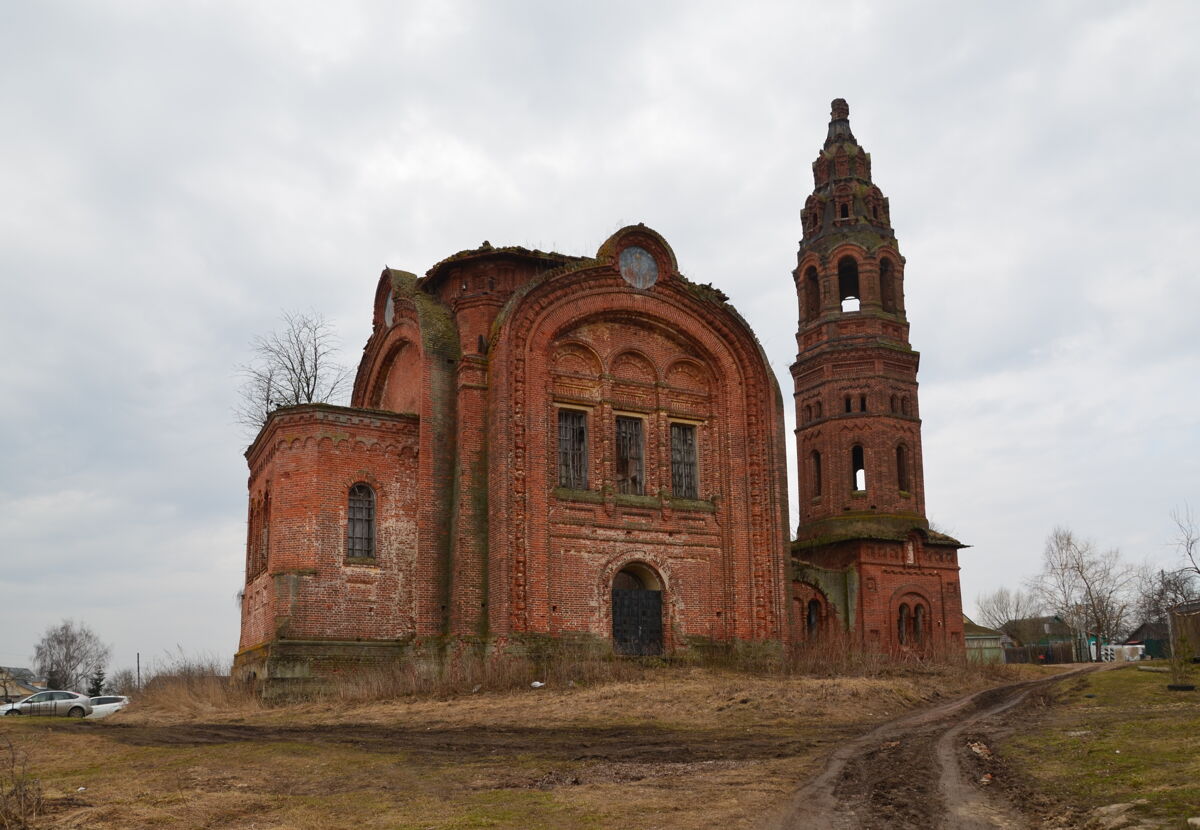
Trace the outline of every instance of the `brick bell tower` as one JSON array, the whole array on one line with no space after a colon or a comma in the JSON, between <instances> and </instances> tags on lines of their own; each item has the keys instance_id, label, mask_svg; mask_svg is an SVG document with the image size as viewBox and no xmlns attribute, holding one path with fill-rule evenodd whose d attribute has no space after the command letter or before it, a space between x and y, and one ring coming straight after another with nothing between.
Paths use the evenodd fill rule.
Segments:
<instances>
[{"instance_id":1,"label":"brick bell tower","mask_svg":"<svg viewBox=\"0 0 1200 830\"><path fill-rule=\"evenodd\" d=\"M815 186L802 211L803 234L793 275L799 300L798 355L791 369L794 385L799 476L799 528L793 548L792 635L799 646L839 630L868 646L891 651L930 653L963 648L957 553L963 544L930 529L925 513L917 376L919 355L909 343L904 297L904 263L891 224L889 202L872 180L871 160L851 131L847 101L835 99L824 145L812 166Z\"/></svg>"}]
</instances>

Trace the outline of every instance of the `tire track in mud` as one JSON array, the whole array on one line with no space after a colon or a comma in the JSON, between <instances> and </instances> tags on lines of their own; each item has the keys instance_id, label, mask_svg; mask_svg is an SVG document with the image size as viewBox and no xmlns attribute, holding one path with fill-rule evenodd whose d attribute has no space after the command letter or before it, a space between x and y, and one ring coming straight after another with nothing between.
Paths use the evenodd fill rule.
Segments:
<instances>
[{"instance_id":1,"label":"tire track in mud","mask_svg":"<svg viewBox=\"0 0 1200 830\"><path fill-rule=\"evenodd\" d=\"M785 809L762 824L765 830L1013 830L1026 830L1032 825L997 789L980 787L962 768L966 731L985 721L1001 718L1033 691L1102 667L1089 665L1044 678L991 688L895 719L841 745L832 753L822 770L794 793Z\"/></svg>"}]
</instances>

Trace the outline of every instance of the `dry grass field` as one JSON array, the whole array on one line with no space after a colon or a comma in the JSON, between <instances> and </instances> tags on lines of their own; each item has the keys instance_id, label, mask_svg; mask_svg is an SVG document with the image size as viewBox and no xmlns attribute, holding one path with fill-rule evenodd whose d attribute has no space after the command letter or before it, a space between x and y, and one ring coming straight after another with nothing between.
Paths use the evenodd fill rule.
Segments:
<instances>
[{"instance_id":1,"label":"dry grass field","mask_svg":"<svg viewBox=\"0 0 1200 830\"><path fill-rule=\"evenodd\" d=\"M863 676L837 677L658 666L625 667L607 679L549 681L545 688L458 689L365 702L360 694L272 707L214 685L167 684L129 709L103 721L0 718L0 788L11 793L15 781L41 787L42 812L29 826L41 828L518 828L754 828L765 811L776 808L837 741L913 707L1013 678L1015 667L981 670L964 666L877 666Z\"/></svg>"}]
</instances>

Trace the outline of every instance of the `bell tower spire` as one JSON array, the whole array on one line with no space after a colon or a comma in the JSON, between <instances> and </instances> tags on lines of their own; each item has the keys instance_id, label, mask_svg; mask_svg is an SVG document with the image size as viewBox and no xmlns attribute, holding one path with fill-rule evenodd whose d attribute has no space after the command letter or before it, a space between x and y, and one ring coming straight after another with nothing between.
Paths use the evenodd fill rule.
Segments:
<instances>
[{"instance_id":1,"label":"bell tower spire","mask_svg":"<svg viewBox=\"0 0 1200 830\"><path fill-rule=\"evenodd\" d=\"M920 419L917 398L918 353L910 346L904 298L904 264L891 223L889 202L872 180L871 156L860 146L851 129L847 101L835 99L825 141L812 166L814 187L802 210L803 234L793 275L798 297L797 359L792 366L799 470L799 526L793 549L793 639L805 643L835 618L865 646L896 651L962 650L961 602L958 591L957 540L930 530L925 511Z\"/></svg>"},{"instance_id":2,"label":"bell tower spire","mask_svg":"<svg viewBox=\"0 0 1200 830\"><path fill-rule=\"evenodd\" d=\"M903 298L903 263L891 225L888 201L871 179L871 156L860 146L851 131L847 101L835 99L825 143L813 164L814 188L803 209L804 230L794 276L799 297L798 356L792 368L797 412L798 459L805 474L800 479L800 528L824 520L900 517L925 526L916 376L919 355L909 345Z\"/></svg>"}]
</instances>

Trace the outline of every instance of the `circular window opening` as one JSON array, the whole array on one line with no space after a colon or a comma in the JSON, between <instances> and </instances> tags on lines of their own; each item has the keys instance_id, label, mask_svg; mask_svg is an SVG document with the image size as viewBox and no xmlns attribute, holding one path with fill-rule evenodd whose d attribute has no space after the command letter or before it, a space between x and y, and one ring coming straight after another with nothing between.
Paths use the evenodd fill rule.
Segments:
<instances>
[{"instance_id":1,"label":"circular window opening","mask_svg":"<svg viewBox=\"0 0 1200 830\"><path fill-rule=\"evenodd\" d=\"M643 248L636 246L630 246L621 251L619 258L620 273L627 283L638 289L648 289L656 283L658 276L658 265L653 255Z\"/></svg>"}]
</instances>

